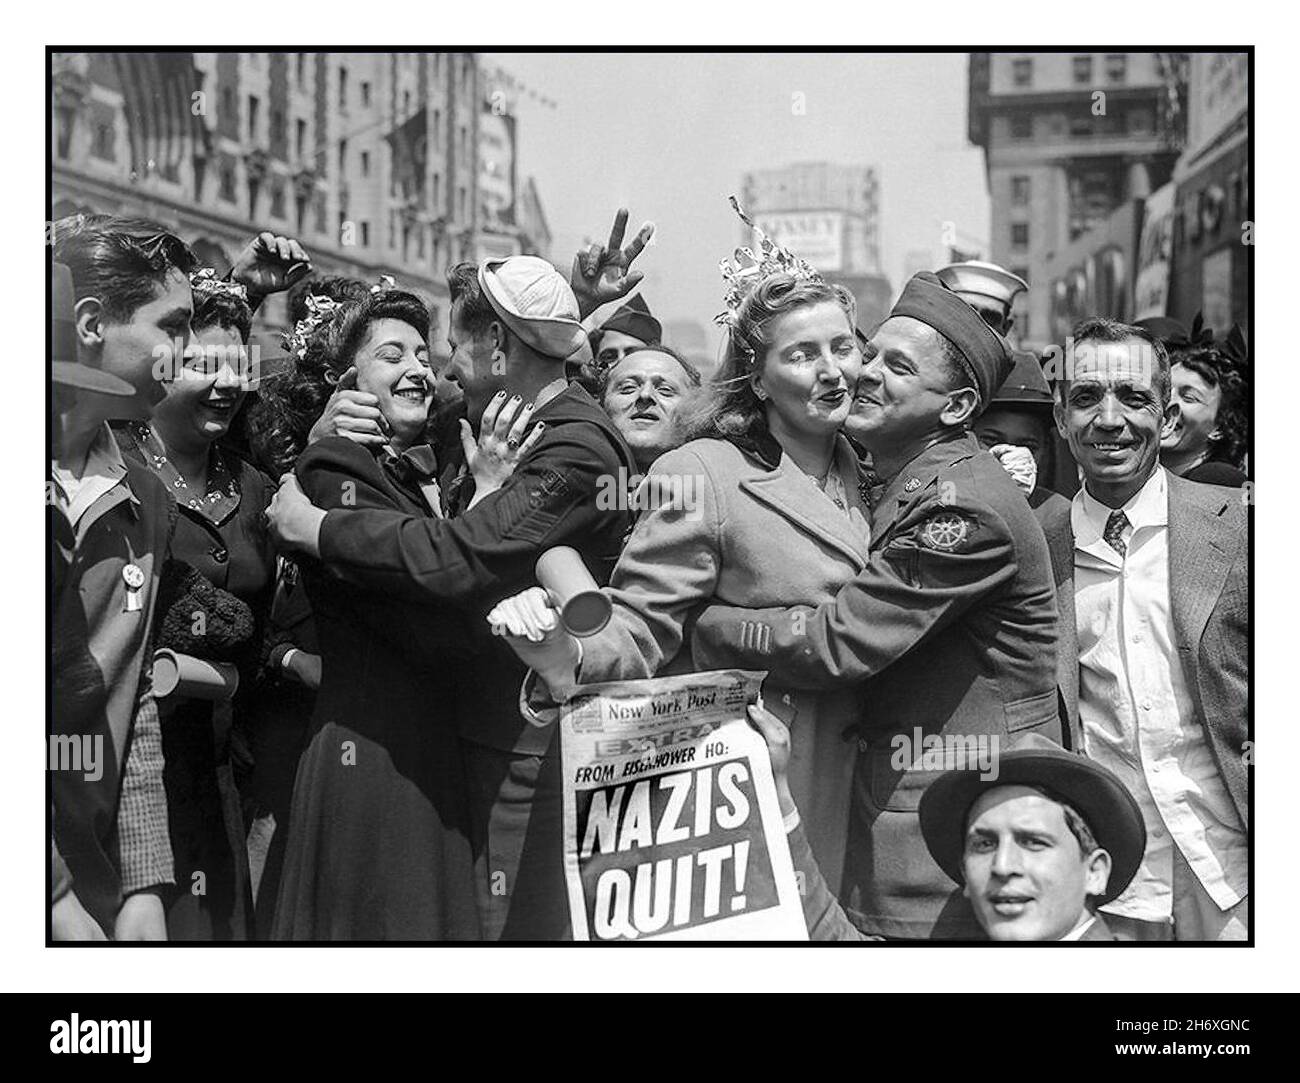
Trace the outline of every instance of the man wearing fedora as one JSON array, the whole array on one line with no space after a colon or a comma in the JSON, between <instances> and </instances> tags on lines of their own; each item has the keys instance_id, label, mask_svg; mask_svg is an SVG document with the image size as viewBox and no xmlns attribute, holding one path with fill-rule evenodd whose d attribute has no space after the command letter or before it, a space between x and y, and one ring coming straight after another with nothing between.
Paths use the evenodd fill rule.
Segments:
<instances>
[{"instance_id":1,"label":"man wearing fedora","mask_svg":"<svg viewBox=\"0 0 1300 1083\"><path fill-rule=\"evenodd\" d=\"M53 675L49 773L52 797L51 928L53 939L166 939L162 893L174 879L167 817L160 726L149 683L155 602L176 512L164 487L145 467L123 458L107 421L146 418L163 393L160 366L189 341L192 301L189 277L195 259L181 240L146 221L106 218L62 221L56 225L52 290L54 411L48 504L54 586L51 671Z\"/></svg>"},{"instance_id":2,"label":"man wearing fedora","mask_svg":"<svg viewBox=\"0 0 1300 1083\"><path fill-rule=\"evenodd\" d=\"M449 272L451 376L463 389L469 424L477 425L490 401L523 401L532 424L543 426L543 434L498 491L473 503L472 480L457 488L447 517L423 520L370 509L335 509L326 514L309 503L291 479L286 479L269 513L273 530L286 545L317 557L337 576L395 598L456 603L476 618L475 662L459 675L458 723L471 790L471 815L480 861L477 889L483 938L554 940L570 936L564 882L558 743L553 729L534 728L521 716L517 695L526 671L506 645L490 635L484 616L497 602L534 584L537 557L557 544L574 547L597 578L606 581L632 522L630 509L599 507L602 481L636 473L635 457L603 409L583 388L566 380L564 364L588 346L582 316L628 292L641 276L626 269L649 237L649 226L623 249L624 210L606 249L581 255L574 271L578 294L550 264L534 256L518 256L456 266Z\"/></svg>"},{"instance_id":3,"label":"man wearing fedora","mask_svg":"<svg viewBox=\"0 0 1300 1083\"><path fill-rule=\"evenodd\" d=\"M1107 907L1110 924L1122 939L1245 940L1249 922L1249 545L1247 509L1239 490L1185 481L1160 467L1160 440L1176 416L1166 347L1145 328L1094 317L1073 328L1074 352L1057 387L1056 422L1084 478L1067 521L1048 533L1061 611L1061 657L1060 686L1076 747L1117 774L1138 800L1148 829L1147 851L1130 888Z\"/></svg>"},{"instance_id":4,"label":"man wearing fedora","mask_svg":"<svg viewBox=\"0 0 1300 1083\"><path fill-rule=\"evenodd\" d=\"M1002 942L1025 941L1093 942L1117 940L1096 908L1119 895L1135 874L1144 850L1146 834L1140 809L1118 778L1109 770L1034 733L1013 737L984 771L961 766L938 775L920 798L919 817L924 842L935 863L959 886L981 933L970 938ZM749 720L766 741L811 940L848 941L881 939L864 933L851 922L827 886L811 850L788 785L789 730L779 718L760 705L749 706Z\"/></svg>"}]
</instances>

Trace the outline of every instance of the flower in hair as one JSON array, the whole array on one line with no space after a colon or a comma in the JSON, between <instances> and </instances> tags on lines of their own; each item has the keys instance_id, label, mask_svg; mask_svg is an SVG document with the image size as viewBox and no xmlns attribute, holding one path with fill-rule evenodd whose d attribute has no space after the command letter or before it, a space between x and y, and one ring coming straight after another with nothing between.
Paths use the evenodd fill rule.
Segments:
<instances>
[{"instance_id":1,"label":"flower in hair","mask_svg":"<svg viewBox=\"0 0 1300 1083\"><path fill-rule=\"evenodd\" d=\"M283 347L301 361L304 357L308 343L317 330L333 316L343 305L326 295L307 293L303 299L308 310L307 314L295 324L292 332L283 336Z\"/></svg>"},{"instance_id":2,"label":"flower in hair","mask_svg":"<svg viewBox=\"0 0 1300 1083\"><path fill-rule=\"evenodd\" d=\"M190 275L190 283L193 291L204 299L215 296L230 296L247 303L248 299L247 289L244 285L224 279L218 278L213 268L203 268Z\"/></svg>"}]
</instances>

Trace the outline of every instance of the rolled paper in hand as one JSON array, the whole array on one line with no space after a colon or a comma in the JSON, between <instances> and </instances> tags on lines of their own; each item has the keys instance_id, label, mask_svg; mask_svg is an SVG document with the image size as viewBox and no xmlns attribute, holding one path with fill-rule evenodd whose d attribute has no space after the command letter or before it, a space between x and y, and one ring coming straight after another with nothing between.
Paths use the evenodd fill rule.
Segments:
<instances>
[{"instance_id":1,"label":"rolled paper in hand","mask_svg":"<svg viewBox=\"0 0 1300 1083\"><path fill-rule=\"evenodd\" d=\"M156 699L183 698L222 702L231 701L238 687L239 677L237 668L233 664L212 662L164 648L155 651L153 667L153 691Z\"/></svg>"},{"instance_id":2,"label":"rolled paper in hand","mask_svg":"<svg viewBox=\"0 0 1300 1083\"><path fill-rule=\"evenodd\" d=\"M612 613L612 602L599 588L576 550L567 546L558 546L547 550L537 560L535 571L538 583L550 593L558 608L562 626L573 636L583 638L595 635L605 627Z\"/></svg>"}]
</instances>

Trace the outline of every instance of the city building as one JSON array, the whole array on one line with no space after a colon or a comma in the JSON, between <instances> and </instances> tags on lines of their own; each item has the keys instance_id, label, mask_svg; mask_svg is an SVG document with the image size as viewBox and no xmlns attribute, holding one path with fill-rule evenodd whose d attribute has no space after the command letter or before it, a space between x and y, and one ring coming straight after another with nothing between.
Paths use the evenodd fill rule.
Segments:
<instances>
[{"instance_id":1,"label":"city building","mask_svg":"<svg viewBox=\"0 0 1300 1083\"><path fill-rule=\"evenodd\" d=\"M121 53L99 52L53 54L52 214L55 219L74 211L145 215L174 230L222 273L254 232L264 229L295 236L311 255L317 273L353 275L371 281L386 273L431 302L436 340L444 338L447 311L446 266L475 256L479 175L477 159L481 97L477 56L463 53ZM259 315L259 331L284 326L284 298L272 298Z\"/></svg>"},{"instance_id":2,"label":"city building","mask_svg":"<svg viewBox=\"0 0 1300 1083\"><path fill-rule=\"evenodd\" d=\"M525 88L502 68L481 71L483 86L478 146L479 200L476 251L478 259L524 254L549 258L551 234L533 177L521 178L518 167L517 110L518 94Z\"/></svg>"},{"instance_id":3,"label":"city building","mask_svg":"<svg viewBox=\"0 0 1300 1083\"><path fill-rule=\"evenodd\" d=\"M867 166L842 166L826 162L802 163L748 173L744 178L742 204L749 216L767 233L826 274L876 274L880 272L879 185L874 168Z\"/></svg>"},{"instance_id":4,"label":"city building","mask_svg":"<svg viewBox=\"0 0 1300 1083\"><path fill-rule=\"evenodd\" d=\"M891 293L888 281L881 272L880 205L879 181L873 166L844 166L826 162L809 162L747 173L742 184L742 205L750 217L764 232L813 265L828 278L848 288L858 301L858 325L869 333L887 314ZM749 231L742 226L742 243L750 243Z\"/></svg>"},{"instance_id":5,"label":"city building","mask_svg":"<svg viewBox=\"0 0 1300 1083\"><path fill-rule=\"evenodd\" d=\"M1190 56L1188 79L1187 141L1174 173L1171 268L1166 314L1190 324L1199 311L1206 326L1223 335L1237 322L1249 336L1254 247L1250 163L1249 99L1250 91L1250 57L1244 53L1195 53Z\"/></svg>"},{"instance_id":6,"label":"city building","mask_svg":"<svg viewBox=\"0 0 1300 1083\"><path fill-rule=\"evenodd\" d=\"M1023 345L1040 348L1051 342L1074 304L1096 311L1116 297L1131 299L1135 239L1107 246L1109 266L1082 267L1084 290L1081 300L1062 279L1075 269L1081 252L1071 247L1092 228L1105 223L1120 206L1141 200L1170 180L1182 139L1185 56L1179 53L972 53L969 62L969 139L984 149L991 206L990 259L1028 281L1029 291L1015 302L1016 334Z\"/></svg>"}]
</instances>

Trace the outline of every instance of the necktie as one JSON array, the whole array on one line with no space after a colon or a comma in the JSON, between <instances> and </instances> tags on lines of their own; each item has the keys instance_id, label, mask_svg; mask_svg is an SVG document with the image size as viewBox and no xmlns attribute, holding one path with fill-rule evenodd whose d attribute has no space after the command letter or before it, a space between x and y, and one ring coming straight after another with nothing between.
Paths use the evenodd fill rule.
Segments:
<instances>
[{"instance_id":1,"label":"necktie","mask_svg":"<svg viewBox=\"0 0 1300 1083\"><path fill-rule=\"evenodd\" d=\"M1127 544L1123 537L1123 531L1130 524L1123 510L1115 510L1109 515L1102 538L1123 558L1126 553Z\"/></svg>"}]
</instances>

